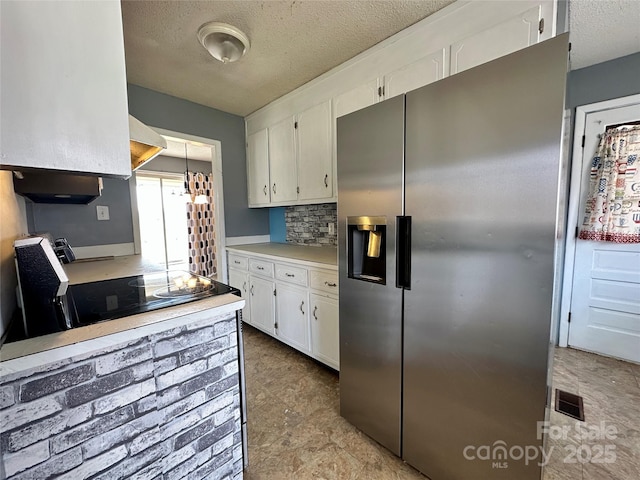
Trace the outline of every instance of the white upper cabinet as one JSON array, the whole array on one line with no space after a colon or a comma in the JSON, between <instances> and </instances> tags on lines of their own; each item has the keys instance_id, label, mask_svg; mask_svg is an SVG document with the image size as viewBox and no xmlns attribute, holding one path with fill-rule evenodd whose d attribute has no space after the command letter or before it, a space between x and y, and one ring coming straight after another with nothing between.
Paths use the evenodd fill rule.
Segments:
<instances>
[{"instance_id":1,"label":"white upper cabinet","mask_svg":"<svg viewBox=\"0 0 640 480\"><path fill-rule=\"evenodd\" d=\"M453 44L451 48L451 75L487 62L537 43L544 29L544 22L541 23L541 7L537 6L494 26Z\"/></svg>"},{"instance_id":2,"label":"white upper cabinet","mask_svg":"<svg viewBox=\"0 0 640 480\"><path fill-rule=\"evenodd\" d=\"M270 127L269 126L268 144L269 158L268 158L271 186L271 203L275 204L283 202L295 201L297 198L297 179L294 117L289 117L284 120Z\"/></svg>"},{"instance_id":3,"label":"white upper cabinet","mask_svg":"<svg viewBox=\"0 0 640 480\"><path fill-rule=\"evenodd\" d=\"M247 166L248 186L249 206L257 206L269 204L271 199L270 194L268 139L267 129L266 128L247 136Z\"/></svg>"},{"instance_id":4,"label":"white upper cabinet","mask_svg":"<svg viewBox=\"0 0 640 480\"><path fill-rule=\"evenodd\" d=\"M419 60L392 72L384 76L384 89L383 93L385 100L421 87L441 79L445 77L448 72L448 66L446 60L446 49L442 49L438 51L426 56Z\"/></svg>"},{"instance_id":5,"label":"white upper cabinet","mask_svg":"<svg viewBox=\"0 0 640 480\"><path fill-rule=\"evenodd\" d=\"M120 2L68 2L24 1L20 2L3 2L0 22L2 58L1 81L1 105L2 142L0 153L0 166L17 169L23 167L82 172L99 175L126 177L131 176L128 114L123 33Z\"/></svg>"},{"instance_id":6,"label":"white upper cabinet","mask_svg":"<svg viewBox=\"0 0 640 480\"><path fill-rule=\"evenodd\" d=\"M345 115L377 103L379 99L379 83L377 78L369 82L352 89L333 98L333 110L335 118Z\"/></svg>"},{"instance_id":7,"label":"white upper cabinet","mask_svg":"<svg viewBox=\"0 0 640 480\"><path fill-rule=\"evenodd\" d=\"M275 183L277 193L284 181L299 188L297 196L288 188L286 198L275 198L272 190L269 205L292 205L337 201L337 144L336 119L379 102L416 89L451 75L511 53L552 37L556 34L556 0L520 0L493 2L454 2L437 13L401 31L308 83L278 99L245 118L248 134L268 127L270 136L283 117L287 123L298 122L296 133L282 131L282 143L289 142L295 137L295 167L289 170L287 179L274 182L272 166L271 187ZM250 206L265 206L250 201ZM270 138L270 156L272 151Z\"/></svg>"},{"instance_id":8,"label":"white upper cabinet","mask_svg":"<svg viewBox=\"0 0 640 480\"><path fill-rule=\"evenodd\" d=\"M297 118L298 174L299 200L330 199L333 195L333 180L331 130L331 102L327 101L302 112Z\"/></svg>"}]
</instances>

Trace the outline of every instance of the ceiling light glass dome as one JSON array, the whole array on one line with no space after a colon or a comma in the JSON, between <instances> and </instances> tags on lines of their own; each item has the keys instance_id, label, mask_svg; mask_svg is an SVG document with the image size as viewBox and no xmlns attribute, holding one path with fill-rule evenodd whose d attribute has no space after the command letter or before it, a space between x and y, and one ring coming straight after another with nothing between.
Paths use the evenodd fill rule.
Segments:
<instances>
[{"instance_id":1,"label":"ceiling light glass dome","mask_svg":"<svg viewBox=\"0 0 640 480\"><path fill-rule=\"evenodd\" d=\"M209 53L216 59L224 63L230 63L238 60L249 50L250 46L249 38L241 31L232 25L216 22L211 22L200 27L198 34L198 38L200 42Z\"/></svg>"}]
</instances>

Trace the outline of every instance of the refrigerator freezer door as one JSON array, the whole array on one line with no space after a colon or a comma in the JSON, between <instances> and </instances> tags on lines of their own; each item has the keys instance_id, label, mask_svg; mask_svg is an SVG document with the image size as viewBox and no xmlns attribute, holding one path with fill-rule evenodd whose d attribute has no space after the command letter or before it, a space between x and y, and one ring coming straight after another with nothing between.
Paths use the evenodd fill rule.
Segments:
<instances>
[{"instance_id":1,"label":"refrigerator freezer door","mask_svg":"<svg viewBox=\"0 0 640 480\"><path fill-rule=\"evenodd\" d=\"M505 458L495 446L541 447L543 441L537 438L537 422L545 419L546 381L550 331L561 136L568 48L566 34L487 64L450 77L406 95L406 214L412 216L412 289L405 291L403 429L403 458L434 480L539 479L541 455L525 464L524 459ZM485 446L499 457L478 460L478 449Z\"/></svg>"},{"instance_id":2,"label":"refrigerator freezer door","mask_svg":"<svg viewBox=\"0 0 640 480\"><path fill-rule=\"evenodd\" d=\"M339 118L337 122L338 170L338 223L340 294L339 306L340 324L340 410L343 417L396 454L400 456L401 387L401 342L402 290L395 287L395 242L396 216L402 213L402 194L404 139L404 97L400 96L360 111ZM359 258L363 271L351 279L348 275L347 231L353 235L352 244L360 242L361 251L367 252L370 246L373 257ZM347 228L347 217L380 217L359 226L355 224ZM385 236L374 235L373 241L367 228L370 223L378 224L377 233L384 226ZM366 271L367 262L373 262L372 272ZM384 272L380 271L379 265L384 265Z\"/></svg>"}]
</instances>

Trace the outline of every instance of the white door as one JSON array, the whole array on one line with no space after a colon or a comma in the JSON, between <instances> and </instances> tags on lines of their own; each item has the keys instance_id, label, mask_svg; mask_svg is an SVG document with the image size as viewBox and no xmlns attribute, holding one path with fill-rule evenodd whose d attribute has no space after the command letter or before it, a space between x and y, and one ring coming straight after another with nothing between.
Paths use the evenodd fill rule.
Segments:
<instances>
[{"instance_id":1,"label":"white door","mask_svg":"<svg viewBox=\"0 0 640 480\"><path fill-rule=\"evenodd\" d=\"M452 45L451 50L451 61L450 74L454 74L538 43L542 37L540 25L541 7L537 6L531 9L497 25L492 28L480 32ZM547 19L550 26L553 19Z\"/></svg>"},{"instance_id":2,"label":"white door","mask_svg":"<svg viewBox=\"0 0 640 480\"><path fill-rule=\"evenodd\" d=\"M339 370L339 322L338 301L330 297L325 297L311 293L311 333L312 351L313 355L325 363Z\"/></svg>"},{"instance_id":3,"label":"white door","mask_svg":"<svg viewBox=\"0 0 640 480\"><path fill-rule=\"evenodd\" d=\"M295 146L294 123L293 117L290 117L270 127L269 126L268 138L269 166L271 186L271 202L274 203L297 200L297 179Z\"/></svg>"},{"instance_id":4,"label":"white door","mask_svg":"<svg viewBox=\"0 0 640 480\"><path fill-rule=\"evenodd\" d=\"M309 324L308 317L309 305L308 294L306 290L279 283L278 282L276 299L277 323L276 333L279 339L297 349L306 353L310 351L309 342Z\"/></svg>"},{"instance_id":5,"label":"white door","mask_svg":"<svg viewBox=\"0 0 640 480\"><path fill-rule=\"evenodd\" d=\"M298 199L302 200L321 199L329 199L333 197L332 153L331 130L331 102L327 101L306 110L298 115L297 124L298 181L299 191Z\"/></svg>"},{"instance_id":6,"label":"white door","mask_svg":"<svg viewBox=\"0 0 640 480\"><path fill-rule=\"evenodd\" d=\"M266 128L247 136L247 143L248 186L249 206L269 204L270 200L269 159L268 146L268 136Z\"/></svg>"},{"instance_id":7,"label":"white door","mask_svg":"<svg viewBox=\"0 0 640 480\"><path fill-rule=\"evenodd\" d=\"M245 301L245 306L242 310L242 318L244 322L251 323L250 303L249 284L249 275L247 272L233 269L229 269L229 285L239 289L241 292L242 297Z\"/></svg>"},{"instance_id":8,"label":"white door","mask_svg":"<svg viewBox=\"0 0 640 480\"><path fill-rule=\"evenodd\" d=\"M271 281L252 276L250 276L250 304L251 312L250 316L252 325L257 327L274 336L275 305L274 297L274 283Z\"/></svg>"},{"instance_id":9,"label":"white door","mask_svg":"<svg viewBox=\"0 0 640 480\"><path fill-rule=\"evenodd\" d=\"M576 239L576 244L568 344L573 347L640 363L640 244L623 244ZM640 120L640 104L626 107L591 113L586 116L584 146L582 156L582 174L578 220L579 228L583 218L585 201L588 191L591 162L597 148L600 134L604 132L607 126Z\"/></svg>"},{"instance_id":10,"label":"white door","mask_svg":"<svg viewBox=\"0 0 640 480\"><path fill-rule=\"evenodd\" d=\"M426 56L419 60L388 74L384 78L384 98L388 99L421 87L443 78L445 74L446 54L446 49L442 49L438 51Z\"/></svg>"}]
</instances>

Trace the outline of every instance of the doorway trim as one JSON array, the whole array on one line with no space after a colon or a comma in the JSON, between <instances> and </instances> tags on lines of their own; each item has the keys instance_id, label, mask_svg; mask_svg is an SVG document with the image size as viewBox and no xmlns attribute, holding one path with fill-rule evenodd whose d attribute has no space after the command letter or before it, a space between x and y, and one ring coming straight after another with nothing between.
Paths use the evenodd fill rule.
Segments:
<instances>
[{"instance_id":1,"label":"doorway trim","mask_svg":"<svg viewBox=\"0 0 640 480\"><path fill-rule=\"evenodd\" d=\"M222 163L221 142L213 139L188 134L181 132L164 129L156 127L149 127L161 135L175 138L213 147L214 153L212 160L212 169L214 184L214 211L216 227L216 244L217 250L216 255L218 272L217 273L219 282L228 283L226 250L226 238L224 208L223 180ZM133 208L134 202L137 207L137 195L135 191L135 182L129 182L131 195L132 209L132 218L134 234L134 248L136 254L141 254L141 249L140 230L138 213L137 208Z\"/></svg>"},{"instance_id":2,"label":"doorway trim","mask_svg":"<svg viewBox=\"0 0 640 480\"><path fill-rule=\"evenodd\" d=\"M582 159L583 155L582 138L585 131L587 115L600 111L607 110L640 104L640 94L628 96L581 106L576 108L574 127L574 135L572 148L567 231L562 286L562 294L558 343L560 347L568 347L569 325L569 317L573 287L573 281L575 262L576 236L573 232L578 225L580 198L580 190L582 178Z\"/></svg>"}]
</instances>

